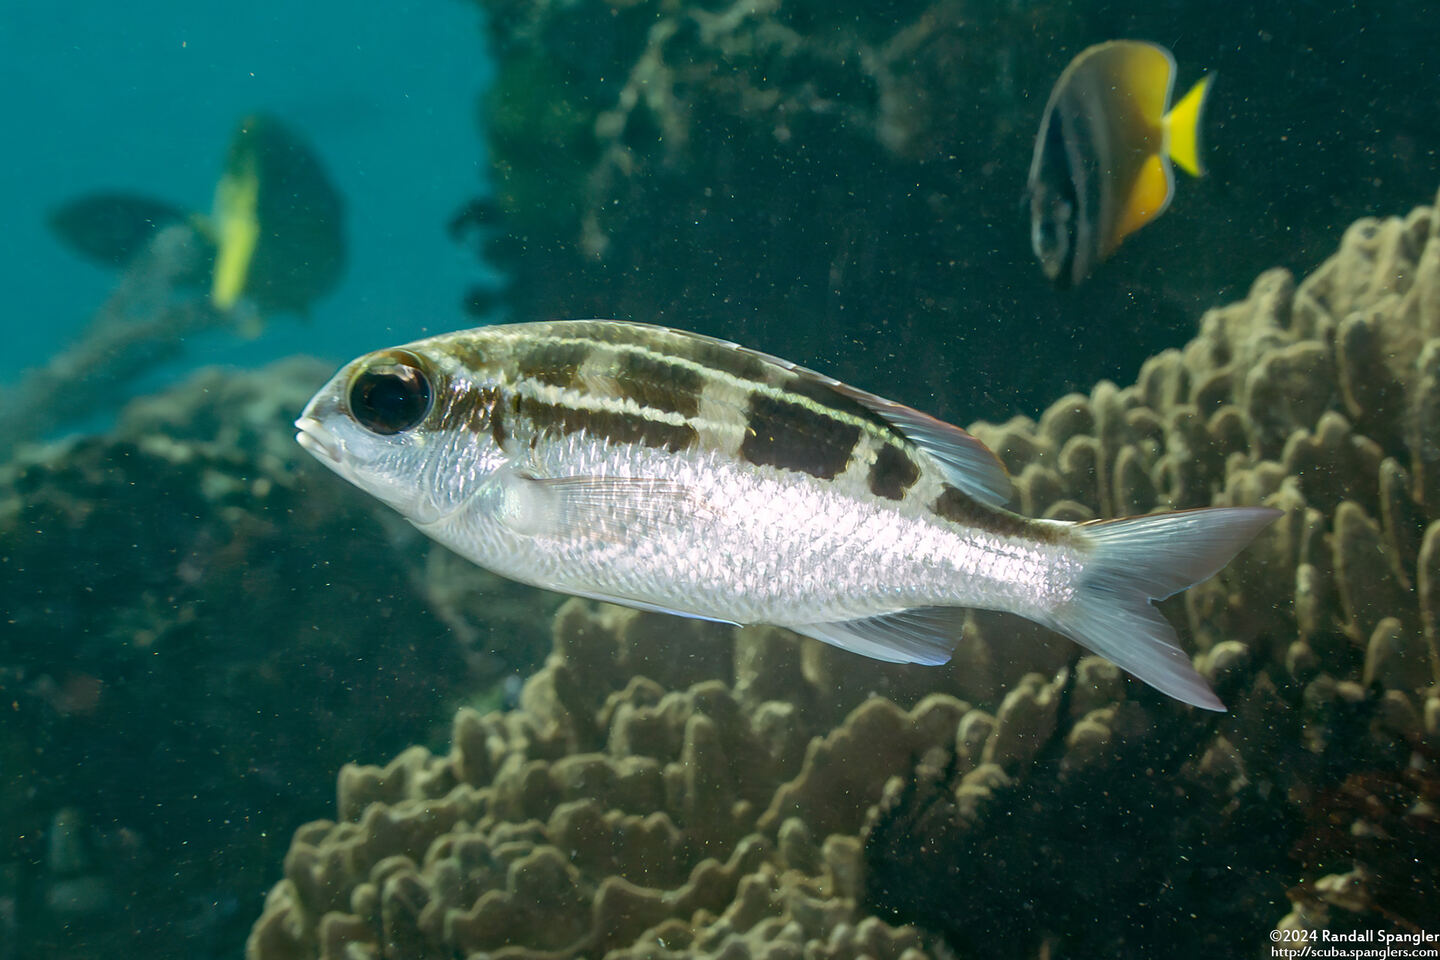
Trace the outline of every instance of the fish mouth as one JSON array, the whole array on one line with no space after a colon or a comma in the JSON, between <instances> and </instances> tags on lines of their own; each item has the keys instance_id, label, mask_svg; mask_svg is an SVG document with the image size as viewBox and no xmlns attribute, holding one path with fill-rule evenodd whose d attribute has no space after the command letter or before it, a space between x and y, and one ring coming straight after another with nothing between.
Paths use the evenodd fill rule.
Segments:
<instances>
[{"instance_id":1,"label":"fish mouth","mask_svg":"<svg viewBox=\"0 0 1440 960\"><path fill-rule=\"evenodd\" d=\"M332 468L339 468L341 461L341 444L331 431L319 420L313 417L303 415L293 422L297 429L296 440L302 448Z\"/></svg>"},{"instance_id":2,"label":"fish mouth","mask_svg":"<svg viewBox=\"0 0 1440 960\"><path fill-rule=\"evenodd\" d=\"M356 474L353 459L343 458L344 444L319 418L303 415L294 421L297 443L329 469L405 516L418 526L435 523L445 519L465 505L464 501L451 511L442 511L425 499L415 500L403 492L388 488L385 484L367 480Z\"/></svg>"}]
</instances>

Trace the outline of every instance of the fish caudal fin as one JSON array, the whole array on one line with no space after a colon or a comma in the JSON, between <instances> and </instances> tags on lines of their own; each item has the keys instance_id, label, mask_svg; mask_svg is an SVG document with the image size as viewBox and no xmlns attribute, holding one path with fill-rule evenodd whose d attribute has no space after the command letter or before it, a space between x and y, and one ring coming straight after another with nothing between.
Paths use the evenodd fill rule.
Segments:
<instances>
[{"instance_id":1,"label":"fish caudal fin","mask_svg":"<svg viewBox=\"0 0 1440 960\"><path fill-rule=\"evenodd\" d=\"M1282 512L1264 506L1201 509L1080 524L1073 532L1088 542L1090 551L1076 585L1075 597L1046 617L1046 625L1112 662L1137 678L1179 701L1218 712L1226 709L1177 642L1175 630L1152 604L1211 577Z\"/></svg>"},{"instance_id":2,"label":"fish caudal fin","mask_svg":"<svg viewBox=\"0 0 1440 960\"><path fill-rule=\"evenodd\" d=\"M1178 101L1164 117L1163 126L1168 155L1174 163L1191 175L1197 177L1204 174L1204 167L1200 157L1200 125L1203 108L1214 74L1205 77L1195 84L1185 96Z\"/></svg>"}]
</instances>

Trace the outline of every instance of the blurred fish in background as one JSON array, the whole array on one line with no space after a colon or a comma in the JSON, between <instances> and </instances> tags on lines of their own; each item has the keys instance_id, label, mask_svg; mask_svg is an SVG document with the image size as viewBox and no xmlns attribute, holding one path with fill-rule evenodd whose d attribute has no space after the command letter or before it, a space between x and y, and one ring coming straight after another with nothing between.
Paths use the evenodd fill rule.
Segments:
<instances>
[{"instance_id":1,"label":"blurred fish in background","mask_svg":"<svg viewBox=\"0 0 1440 960\"><path fill-rule=\"evenodd\" d=\"M216 190L211 214L192 213L163 200L115 190L86 194L59 207L48 220L52 230L72 251L99 263L122 267L132 264L159 231L174 224L188 224L212 250L213 267L209 273L211 303L219 310L233 310L243 296L263 315L286 311L306 315L312 303L336 287L344 268L343 203L312 148L278 119L264 114L245 116L235 131Z\"/></svg>"},{"instance_id":2,"label":"blurred fish in background","mask_svg":"<svg viewBox=\"0 0 1440 960\"><path fill-rule=\"evenodd\" d=\"M209 214L192 211L163 200L121 191L99 191L78 197L52 212L48 225L68 248L87 259L123 270L118 284L77 341L25 377L19 388L0 397L0 456L17 444L92 413L101 403L113 404L115 387L146 374L181 351L184 338L206 330L226 330L250 338L260 333L269 317L282 312L308 316L311 305L336 287L345 267L344 203L310 145L275 117L256 113L242 119L233 135Z\"/></svg>"},{"instance_id":3,"label":"blurred fish in background","mask_svg":"<svg viewBox=\"0 0 1440 960\"><path fill-rule=\"evenodd\" d=\"M102 265L124 267L134 260L158 231L172 224L185 222L190 218L185 210L165 201L122 191L101 191L80 196L55 209L47 220L52 232L74 252Z\"/></svg>"},{"instance_id":4,"label":"blurred fish in background","mask_svg":"<svg viewBox=\"0 0 1440 960\"><path fill-rule=\"evenodd\" d=\"M1173 108L1169 105L1177 67L1170 51L1154 42L1109 41L1085 49L1071 61L1055 84L1041 120L1026 189L1030 215L1032 247L1047 277L1061 287L1078 285L1131 234L1161 215L1175 192L1170 160L1195 177L1203 174L1198 137L1202 110L1213 76L1202 77Z\"/></svg>"},{"instance_id":5,"label":"blurred fish in background","mask_svg":"<svg viewBox=\"0 0 1440 960\"><path fill-rule=\"evenodd\" d=\"M241 123L230 146L223 173L216 190L211 227L217 250L211 293L212 304L221 309L231 309L243 294L264 312L294 312L306 316L312 302L334 289L343 271L345 251L342 229L343 203L311 148L277 120L264 115L253 115Z\"/></svg>"}]
</instances>

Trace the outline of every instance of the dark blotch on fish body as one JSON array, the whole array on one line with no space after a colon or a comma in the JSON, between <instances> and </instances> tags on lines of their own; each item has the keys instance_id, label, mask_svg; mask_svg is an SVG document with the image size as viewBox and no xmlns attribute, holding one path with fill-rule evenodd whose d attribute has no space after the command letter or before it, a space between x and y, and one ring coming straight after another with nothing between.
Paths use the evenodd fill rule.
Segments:
<instances>
[{"instance_id":1,"label":"dark blotch on fish body","mask_svg":"<svg viewBox=\"0 0 1440 960\"><path fill-rule=\"evenodd\" d=\"M819 415L803 406L761 393L751 395L747 415L747 433L740 449L740 455L752 464L802 472L820 479L832 479L845 469L861 434L860 426L843 423L831 417Z\"/></svg>"},{"instance_id":2,"label":"dark blotch on fish body","mask_svg":"<svg viewBox=\"0 0 1440 960\"><path fill-rule=\"evenodd\" d=\"M524 344L516 360L516 370L521 378L533 379L551 386L566 388L573 386L577 379L579 369L592 352L591 344L577 340L543 340Z\"/></svg>"},{"instance_id":3,"label":"dark blotch on fish body","mask_svg":"<svg viewBox=\"0 0 1440 960\"><path fill-rule=\"evenodd\" d=\"M837 390L834 384L811 373L796 371L784 385L786 391L806 398L828 409L870 423L884 435L900 439L894 425L855 400Z\"/></svg>"},{"instance_id":4,"label":"dark blotch on fish body","mask_svg":"<svg viewBox=\"0 0 1440 960\"><path fill-rule=\"evenodd\" d=\"M503 449L506 441L509 436L504 413L499 403L492 401L488 406L489 423L492 437L497 447Z\"/></svg>"},{"instance_id":5,"label":"dark blotch on fish body","mask_svg":"<svg viewBox=\"0 0 1440 960\"><path fill-rule=\"evenodd\" d=\"M900 500L919 477L919 468L907 452L895 445L887 443L881 447L869 472L868 481L870 491L877 496L892 500Z\"/></svg>"},{"instance_id":6,"label":"dark blotch on fish body","mask_svg":"<svg viewBox=\"0 0 1440 960\"><path fill-rule=\"evenodd\" d=\"M732 346L706 340L693 340L684 344L684 354L693 362L704 367L731 375L739 379L755 383L766 383L767 364L758 356Z\"/></svg>"},{"instance_id":7,"label":"dark blotch on fish body","mask_svg":"<svg viewBox=\"0 0 1440 960\"><path fill-rule=\"evenodd\" d=\"M620 355L616 377L616 389L619 396L632 400L642 408L651 408L692 418L698 415L705 380L699 370L678 365L663 357L627 349Z\"/></svg>"}]
</instances>

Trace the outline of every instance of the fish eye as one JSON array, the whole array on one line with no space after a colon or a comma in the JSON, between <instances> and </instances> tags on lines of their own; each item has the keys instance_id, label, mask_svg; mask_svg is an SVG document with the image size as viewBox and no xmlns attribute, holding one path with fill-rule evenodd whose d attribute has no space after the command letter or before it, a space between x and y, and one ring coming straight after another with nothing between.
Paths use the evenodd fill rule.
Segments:
<instances>
[{"instance_id":1,"label":"fish eye","mask_svg":"<svg viewBox=\"0 0 1440 960\"><path fill-rule=\"evenodd\" d=\"M356 421L367 430L380 435L391 435L412 429L424 420L432 407L433 395L430 381L417 362L406 358L388 358L377 363L357 376L352 383L349 392L349 408Z\"/></svg>"}]
</instances>

